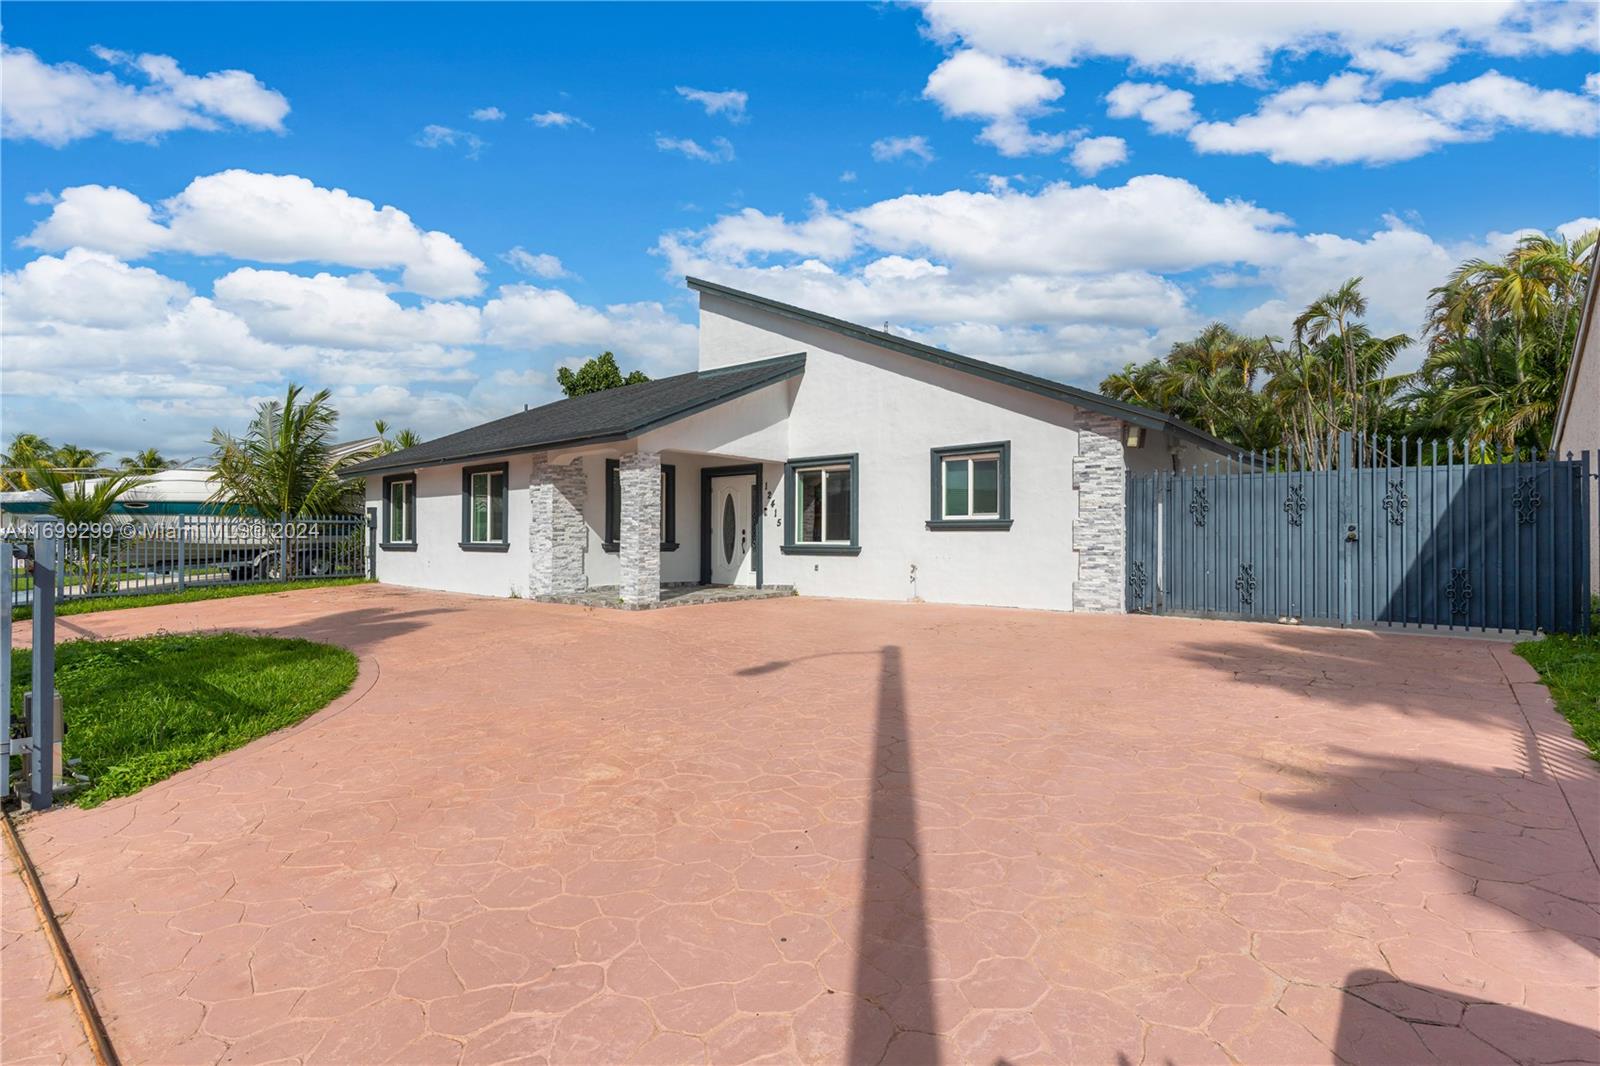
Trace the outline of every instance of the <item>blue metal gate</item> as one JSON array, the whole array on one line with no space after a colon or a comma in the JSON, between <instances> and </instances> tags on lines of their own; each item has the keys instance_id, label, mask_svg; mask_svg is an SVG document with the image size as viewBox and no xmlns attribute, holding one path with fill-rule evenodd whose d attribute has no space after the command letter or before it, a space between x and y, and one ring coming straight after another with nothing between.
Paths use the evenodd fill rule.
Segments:
<instances>
[{"instance_id":1,"label":"blue metal gate","mask_svg":"<svg viewBox=\"0 0 1600 1066\"><path fill-rule=\"evenodd\" d=\"M1385 624L1426 627L1587 632L1589 627L1589 530L1596 481L1589 454L1541 460L1449 444L1356 440L1347 434L1340 440L1339 461L1330 469L1297 469L1275 453L1243 455L1175 473L1129 474L1127 490L1127 608L1132 611L1348 625Z\"/></svg>"}]
</instances>

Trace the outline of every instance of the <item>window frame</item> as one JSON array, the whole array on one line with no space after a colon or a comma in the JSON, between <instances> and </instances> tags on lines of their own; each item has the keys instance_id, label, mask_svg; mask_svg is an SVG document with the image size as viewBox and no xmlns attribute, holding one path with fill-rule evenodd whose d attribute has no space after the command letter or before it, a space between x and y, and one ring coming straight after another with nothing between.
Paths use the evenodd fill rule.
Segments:
<instances>
[{"instance_id":1,"label":"window frame","mask_svg":"<svg viewBox=\"0 0 1600 1066\"><path fill-rule=\"evenodd\" d=\"M509 550L510 515L509 510L509 463L503 463L466 466L462 468L462 505L461 533L459 546L462 551L487 552L504 552ZM501 539L474 541L471 536L472 506L472 482L476 475L500 475L501 485L499 494L504 521Z\"/></svg>"},{"instance_id":2,"label":"window frame","mask_svg":"<svg viewBox=\"0 0 1600 1066\"><path fill-rule=\"evenodd\" d=\"M414 472L384 476L382 480L382 535L379 548L386 551L417 551L417 513L416 476ZM408 496L410 525L410 539L403 541L393 540L392 519L392 491L395 484L405 484L409 486Z\"/></svg>"},{"instance_id":3,"label":"window frame","mask_svg":"<svg viewBox=\"0 0 1600 1066\"><path fill-rule=\"evenodd\" d=\"M930 530L978 530L1003 531L1012 528L1010 440L930 448L930 508L926 528ZM947 462L964 459L969 460L992 456L997 457L997 497L998 515L946 517L945 512L945 470ZM973 485L969 472L969 511Z\"/></svg>"},{"instance_id":4,"label":"window frame","mask_svg":"<svg viewBox=\"0 0 1600 1066\"><path fill-rule=\"evenodd\" d=\"M858 555L861 550L859 538L861 490L858 453L790 459L784 466L784 539L780 549L783 554L798 555ZM802 542L796 539L798 508L799 473L819 469L847 469L850 476L850 498L851 508L849 541ZM824 510L826 505L826 476L823 485Z\"/></svg>"},{"instance_id":5,"label":"window frame","mask_svg":"<svg viewBox=\"0 0 1600 1066\"><path fill-rule=\"evenodd\" d=\"M612 537L613 529L620 536L620 459L605 459L605 509L602 531L602 550L608 553L620 552L620 540ZM662 463L660 476L662 488L662 523L659 550L665 552L676 551L679 547L676 536L676 464Z\"/></svg>"}]
</instances>

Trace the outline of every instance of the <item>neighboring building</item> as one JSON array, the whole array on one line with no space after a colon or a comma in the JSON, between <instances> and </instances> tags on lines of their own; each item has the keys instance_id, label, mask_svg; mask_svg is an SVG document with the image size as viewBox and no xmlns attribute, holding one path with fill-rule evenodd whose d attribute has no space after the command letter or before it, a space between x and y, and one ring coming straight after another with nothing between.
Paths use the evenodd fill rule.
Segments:
<instances>
[{"instance_id":1,"label":"neighboring building","mask_svg":"<svg viewBox=\"0 0 1600 1066\"><path fill-rule=\"evenodd\" d=\"M217 509L207 504L215 489L212 469L167 469L144 477L144 483L127 491L112 505L111 514L119 516L151 518L212 513ZM35 489L0 493L0 514L5 516L8 524L16 517L49 513L50 499L44 491ZM83 491L91 493L103 478L88 478L83 480Z\"/></svg>"},{"instance_id":2,"label":"neighboring building","mask_svg":"<svg viewBox=\"0 0 1600 1066\"><path fill-rule=\"evenodd\" d=\"M1563 459L1569 452L1576 457L1587 451L1595 462L1600 463L1600 351L1600 329L1595 322L1600 306L1600 254L1591 254L1590 278L1581 319L1558 408L1552 439L1554 453ZM1584 486L1590 494L1589 562L1590 592L1600 596L1600 500L1596 499L1595 483Z\"/></svg>"},{"instance_id":3,"label":"neighboring building","mask_svg":"<svg viewBox=\"0 0 1600 1066\"><path fill-rule=\"evenodd\" d=\"M1167 415L691 277L701 303L699 368L696 372L552 403L350 467L348 475L367 477L368 503L379 523L378 578L388 583L492 595L559 596L610 585L629 606L650 606L664 584L792 585L800 594L1098 611L1124 608L1124 474L1232 452L1230 446Z\"/></svg>"}]
</instances>

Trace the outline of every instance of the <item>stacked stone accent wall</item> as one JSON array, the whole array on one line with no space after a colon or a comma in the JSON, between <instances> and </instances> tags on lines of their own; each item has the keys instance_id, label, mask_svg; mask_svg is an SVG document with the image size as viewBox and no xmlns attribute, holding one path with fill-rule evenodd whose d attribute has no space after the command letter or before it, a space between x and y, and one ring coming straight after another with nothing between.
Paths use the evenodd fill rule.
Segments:
<instances>
[{"instance_id":1,"label":"stacked stone accent wall","mask_svg":"<svg viewBox=\"0 0 1600 1066\"><path fill-rule=\"evenodd\" d=\"M1072 547L1078 562L1077 577L1073 587L1073 604L1076 611L1118 613L1125 611L1124 580L1125 554L1125 464L1121 421L1113 417L1084 413L1079 422L1078 453L1073 463L1073 486L1077 491L1078 512L1072 528Z\"/></svg>"},{"instance_id":2,"label":"stacked stone accent wall","mask_svg":"<svg viewBox=\"0 0 1600 1066\"><path fill-rule=\"evenodd\" d=\"M659 454L642 452L622 456L619 463L620 499L620 594L625 607L652 606L660 600L660 551L661 467Z\"/></svg>"},{"instance_id":3,"label":"stacked stone accent wall","mask_svg":"<svg viewBox=\"0 0 1600 1066\"><path fill-rule=\"evenodd\" d=\"M587 587L585 564L588 534L584 516L587 494L586 478L579 459L566 464L537 461L534 466L529 491L531 518L529 534L530 562L529 595L533 597L565 595L584 591Z\"/></svg>"}]
</instances>

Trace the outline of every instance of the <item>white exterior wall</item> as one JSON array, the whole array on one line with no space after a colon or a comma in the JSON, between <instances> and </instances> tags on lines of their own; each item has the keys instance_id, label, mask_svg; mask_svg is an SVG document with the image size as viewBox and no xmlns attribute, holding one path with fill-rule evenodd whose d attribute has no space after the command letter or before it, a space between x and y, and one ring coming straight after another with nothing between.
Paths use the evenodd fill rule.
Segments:
<instances>
[{"instance_id":1,"label":"white exterior wall","mask_svg":"<svg viewBox=\"0 0 1600 1066\"><path fill-rule=\"evenodd\" d=\"M1071 486L1080 412L1069 405L936 365L703 293L700 337L702 370L804 350L808 362L795 392L787 429L790 458L858 453L859 556L783 554L783 466L767 467L763 522L765 579L768 584L789 584L809 595L1071 609L1077 562L1071 544L1078 499ZM929 530L931 448L1010 440L1012 529L1006 530Z\"/></svg>"},{"instance_id":2,"label":"white exterior wall","mask_svg":"<svg viewBox=\"0 0 1600 1066\"><path fill-rule=\"evenodd\" d=\"M722 465L720 461L702 463L703 457L664 450L661 454L661 464L675 466L675 490L677 550L661 552L660 579L663 584L692 583L699 581L700 521L700 470L702 465ZM610 452L585 455L582 460L588 483L585 518L589 533L586 566L589 586L617 586L620 582L620 553L604 551L605 509L605 459L621 457L623 448Z\"/></svg>"},{"instance_id":3,"label":"white exterior wall","mask_svg":"<svg viewBox=\"0 0 1600 1066\"><path fill-rule=\"evenodd\" d=\"M379 547L377 553L377 578L384 583L494 596L528 596L530 510L528 492L533 462L532 455L514 455L502 460L475 460L471 463L422 468L416 471L416 551L389 551ZM461 547L462 465L483 465L490 462L508 462L507 526L509 547L505 552L463 551ZM383 526L382 475L367 477L367 506L378 508L380 541Z\"/></svg>"}]
</instances>

